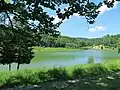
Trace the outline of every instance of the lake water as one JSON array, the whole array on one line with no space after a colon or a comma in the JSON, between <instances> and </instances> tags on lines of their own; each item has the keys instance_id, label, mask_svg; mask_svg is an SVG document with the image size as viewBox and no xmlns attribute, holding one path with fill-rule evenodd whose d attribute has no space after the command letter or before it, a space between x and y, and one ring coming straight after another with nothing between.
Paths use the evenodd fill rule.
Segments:
<instances>
[{"instance_id":1,"label":"lake water","mask_svg":"<svg viewBox=\"0 0 120 90\"><path fill-rule=\"evenodd\" d=\"M86 64L88 63L88 59L91 57L93 57L94 61L94 63L100 63L104 61L105 60L111 60L120 59L120 54L117 53L117 51L103 50L75 50L73 51L67 51L51 52L46 52L42 53L36 52L36 55L38 55L34 58L32 63L27 65L25 64L26 65L21 65L20 69L21 68L22 69L37 68L51 67L55 67L60 66L58 67L65 66L70 66L80 64ZM6 65L2 66L4 65L0 65L0 69L1 71L4 70L8 70L8 66ZM12 64L12 70L15 70L16 68L16 64ZM37 60L35 63L34 60Z\"/></svg>"}]
</instances>

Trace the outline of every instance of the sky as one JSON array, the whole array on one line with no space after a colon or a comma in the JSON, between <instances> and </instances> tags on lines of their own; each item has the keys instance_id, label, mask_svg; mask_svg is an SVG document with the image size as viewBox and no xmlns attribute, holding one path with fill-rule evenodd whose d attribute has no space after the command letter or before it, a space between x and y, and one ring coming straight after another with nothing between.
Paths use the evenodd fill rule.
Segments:
<instances>
[{"instance_id":1,"label":"sky","mask_svg":"<svg viewBox=\"0 0 120 90\"><path fill-rule=\"evenodd\" d=\"M109 34L111 35L120 34L120 3L116 1L113 8L112 9L108 9L106 5L104 5L100 8L99 9L101 12L97 19L96 18L96 22L92 25L88 25L86 19L83 17L81 17L76 14L73 15L69 20L65 20L64 22L58 29L61 33L61 35L72 37L79 37L90 38L103 37L105 35ZM56 17L58 16L53 16L56 18L54 22L55 23L59 21L61 21ZM95 2L99 2L99 0L94 0ZM48 12L51 13L52 15L52 12Z\"/></svg>"},{"instance_id":2,"label":"sky","mask_svg":"<svg viewBox=\"0 0 120 90\"><path fill-rule=\"evenodd\" d=\"M120 2L115 1L117 2L114 3L114 7L111 9L107 8L107 6L103 4L99 9L99 11L101 11L99 16L97 17L96 22L92 25L88 25L86 19L83 17L78 16L78 14L74 14L69 20L65 19L62 25L60 25L60 26L57 30L61 32L61 35L65 36L74 37L78 37L91 38L95 38L102 37L108 34L113 35L120 34ZM54 23L58 23L57 22L61 21L57 16L55 12L48 9L45 9L45 11L47 11L49 15L53 16L56 19L52 22ZM99 3L100 1L104 1L102 0L90 0L93 1L96 3ZM59 7L63 9L68 6L66 5L61 5L63 6ZM112 0L108 0L110 1Z\"/></svg>"}]
</instances>

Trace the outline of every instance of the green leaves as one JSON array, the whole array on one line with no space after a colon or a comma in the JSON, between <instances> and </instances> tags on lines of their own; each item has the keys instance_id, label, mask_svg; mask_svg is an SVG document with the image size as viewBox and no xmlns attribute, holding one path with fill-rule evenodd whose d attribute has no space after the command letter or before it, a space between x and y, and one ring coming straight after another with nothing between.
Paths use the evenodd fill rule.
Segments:
<instances>
[{"instance_id":1,"label":"green leaves","mask_svg":"<svg viewBox=\"0 0 120 90\"><path fill-rule=\"evenodd\" d=\"M4 0L5 2L6 3L10 3L10 0Z\"/></svg>"},{"instance_id":2,"label":"green leaves","mask_svg":"<svg viewBox=\"0 0 120 90\"><path fill-rule=\"evenodd\" d=\"M36 45L34 43L33 33L28 30L24 28L25 29L17 29L13 30L10 28L5 26L1 26L0 29L0 54L1 54L0 57L0 64L4 64L2 65L8 64L10 65L12 63L18 63L18 66L20 66L20 64L29 64L34 56L34 54L32 50L33 50L32 46ZM18 68L19 70L19 67Z\"/></svg>"}]
</instances>

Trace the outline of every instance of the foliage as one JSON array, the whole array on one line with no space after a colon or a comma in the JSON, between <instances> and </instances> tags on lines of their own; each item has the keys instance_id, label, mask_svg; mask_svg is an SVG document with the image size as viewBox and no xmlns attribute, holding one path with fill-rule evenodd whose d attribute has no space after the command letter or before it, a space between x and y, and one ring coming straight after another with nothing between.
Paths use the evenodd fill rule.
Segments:
<instances>
[{"instance_id":1,"label":"foliage","mask_svg":"<svg viewBox=\"0 0 120 90\"><path fill-rule=\"evenodd\" d=\"M66 80L70 79L70 77L66 70L67 69L61 68L55 68L47 71L48 75L52 78L50 79L57 81L62 80Z\"/></svg>"},{"instance_id":2,"label":"foliage","mask_svg":"<svg viewBox=\"0 0 120 90\"><path fill-rule=\"evenodd\" d=\"M99 38L91 39L94 44L97 45L102 45L112 47L117 48L118 44L118 41L120 37L120 34L114 35L109 35L109 34L101 38Z\"/></svg>"},{"instance_id":3,"label":"foliage","mask_svg":"<svg viewBox=\"0 0 120 90\"><path fill-rule=\"evenodd\" d=\"M11 63L15 62L15 55L16 51L15 50L14 43L12 43L12 42L14 38L14 36L10 28L9 28L2 26L0 27L1 31L0 29L1 34L0 38L1 36L0 45L0 54L1 52L0 59L0 63L4 65L7 64L9 65L9 70L11 70Z\"/></svg>"},{"instance_id":4,"label":"foliage","mask_svg":"<svg viewBox=\"0 0 120 90\"><path fill-rule=\"evenodd\" d=\"M39 45L41 37L41 33L48 33L53 35L54 36L58 35L59 34L57 30L56 32L55 30L58 26L58 24L53 25L52 20L52 18L48 16L44 13L45 17L43 19L47 22L43 22L41 25L45 23L47 23L48 24L47 20L49 21L49 25L45 26L41 29L42 31L44 27L45 28L51 31L44 31L46 32L40 31L42 32L37 32L38 29L33 28L33 26L29 25L27 25L31 23L26 23L27 19L25 16L27 16L26 13L27 12L23 12L25 8L26 4L23 2L21 3L20 1L16 2L17 0L12 2L15 2L13 3L6 3L6 0L4 3L4 0L1 0L0 3L2 9L0 9L0 16L1 14L0 21L0 27L1 33L0 42L1 46L0 53L1 51L0 63L3 64L8 64L9 66L9 70L11 70L11 63L18 63L17 70L19 69L21 63L22 64L29 64L34 56L32 45L33 46ZM19 14L23 14L21 15L19 17ZM9 22L5 20L7 20L8 18ZM6 17L3 16L7 15L6 16ZM13 16L13 18L10 17ZM54 33L54 34L51 33L55 32ZM12 7L15 6L14 8ZM13 14L14 12L14 16Z\"/></svg>"},{"instance_id":5,"label":"foliage","mask_svg":"<svg viewBox=\"0 0 120 90\"><path fill-rule=\"evenodd\" d=\"M60 36L57 38L55 38L51 36L42 36L41 46L44 47L56 47L69 48L74 48L81 49L82 47L86 47L86 42L83 42L85 41L77 38L75 38L64 36Z\"/></svg>"},{"instance_id":6,"label":"foliage","mask_svg":"<svg viewBox=\"0 0 120 90\"><path fill-rule=\"evenodd\" d=\"M1 45L0 46L1 48L0 53L1 51L0 63L4 65L4 64L8 64L9 66L9 70L11 70L11 63L18 63L18 65L17 69L19 69L20 64L25 64L23 63L29 64L31 60L33 57L33 55L32 46L34 42L32 41L33 39L32 34L26 30L25 29L21 30L17 29L19 30L16 29L15 31L10 30L12 29L8 27L3 27L5 26L1 27L1 33L2 31L1 35L2 33L1 38L1 42L0 40Z\"/></svg>"},{"instance_id":7,"label":"foliage","mask_svg":"<svg viewBox=\"0 0 120 90\"><path fill-rule=\"evenodd\" d=\"M55 38L51 36L44 35L40 38L42 38L40 45L43 47L55 47L70 48L75 48L80 49L84 48L82 49L89 47L91 47L99 45L103 45L107 48L109 48L109 47L113 49L118 48L120 46L119 44L120 42L119 37L120 39L120 34L116 34L118 35L107 35L103 37L99 38L90 38L92 39L84 38L78 38L80 37L76 38L74 37L60 36L57 38Z\"/></svg>"},{"instance_id":8,"label":"foliage","mask_svg":"<svg viewBox=\"0 0 120 90\"><path fill-rule=\"evenodd\" d=\"M41 84L47 82L53 83L51 82L56 81L66 81L74 79L73 80L79 79L77 80L84 79L88 80L86 79L91 78L95 79L93 78L99 79L99 77L105 77L111 75L116 72L119 72L120 70L120 64L117 62L120 62L118 59L118 61L114 60L116 61L112 61L108 63L100 64L92 64L80 65L72 67L62 68L45 69L31 70L25 70L21 71L23 70L17 72L13 71L14 72L1 72L0 75L1 75L0 80L0 87L3 88L23 86L33 85L37 84ZM73 69L70 69L71 68Z\"/></svg>"}]
</instances>

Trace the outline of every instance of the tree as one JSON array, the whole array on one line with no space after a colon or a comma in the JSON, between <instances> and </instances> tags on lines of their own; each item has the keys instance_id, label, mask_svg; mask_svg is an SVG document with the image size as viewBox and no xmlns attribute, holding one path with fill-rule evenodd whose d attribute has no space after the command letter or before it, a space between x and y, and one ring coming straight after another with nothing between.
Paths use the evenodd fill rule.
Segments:
<instances>
[{"instance_id":1,"label":"tree","mask_svg":"<svg viewBox=\"0 0 120 90\"><path fill-rule=\"evenodd\" d=\"M4 65L7 64L9 65L9 72L11 69L11 63L15 62L15 54L14 43L12 43L13 37L14 37L12 32L11 29L3 26L0 27L0 33L1 31L0 35L1 33L0 38L0 55L1 53L0 58L0 63Z\"/></svg>"},{"instance_id":2,"label":"tree","mask_svg":"<svg viewBox=\"0 0 120 90\"><path fill-rule=\"evenodd\" d=\"M0 12L3 13L7 14L8 19L10 20L10 16L8 15L13 15L14 19L21 22L25 24L26 26L26 24L30 25L35 28L42 30L42 29L45 30L47 28L51 29L50 28L53 24L50 22L54 20L54 18L49 16L43 9L43 7L48 8L52 9L50 10L55 10L58 17L64 20L66 18L68 18L75 13L77 13L81 16L85 16L85 17L90 24L94 23L95 19L98 15L99 13L98 8L102 6L102 2L96 5L95 3L90 1L91 0L39 0L12 0L12 2L6 3L6 0L1 0L0 3ZM107 5L109 8L112 7L113 7L115 0L110 1L108 0L104 0L104 2L103 3ZM56 8L57 5L58 7L63 4L67 4L68 6L68 8L63 10L63 12L60 8ZM34 21L38 21L38 28L34 23ZM29 23L29 20L32 20L32 23ZM11 21L11 25L12 27L12 23Z\"/></svg>"},{"instance_id":3,"label":"tree","mask_svg":"<svg viewBox=\"0 0 120 90\"><path fill-rule=\"evenodd\" d=\"M15 63L19 64L17 66L17 71L19 68L21 63L22 64L28 64L32 61L31 60L34 56L34 54L32 50L33 49L32 46L37 44L35 42L34 40L33 33L28 31L28 30L24 28L25 29L19 30L20 29L16 30L18 32L15 33L15 37L14 38L16 39L14 39L16 50L16 55L15 59L16 57Z\"/></svg>"}]
</instances>

